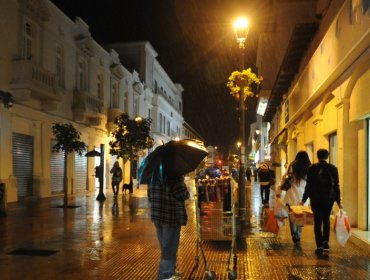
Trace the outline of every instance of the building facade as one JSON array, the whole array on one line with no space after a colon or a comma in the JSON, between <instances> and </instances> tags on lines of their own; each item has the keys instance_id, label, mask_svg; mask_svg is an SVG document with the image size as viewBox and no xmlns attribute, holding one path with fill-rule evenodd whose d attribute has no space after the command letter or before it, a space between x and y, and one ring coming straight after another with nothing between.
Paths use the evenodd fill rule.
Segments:
<instances>
[{"instance_id":1,"label":"building facade","mask_svg":"<svg viewBox=\"0 0 370 280\"><path fill-rule=\"evenodd\" d=\"M151 129L155 143L154 147L161 145L172 139L179 138L183 138L183 127L184 119L182 115L183 109L182 93L184 89L181 85L173 82L156 58L158 55L150 43L144 40L143 42L116 43L105 46L117 50L121 58L125 61L125 65L129 69L137 69L139 75L143 81L142 88L135 88L138 95L134 103L137 107L135 110L136 113L144 117L150 117L153 121Z\"/></svg>"},{"instance_id":2,"label":"building facade","mask_svg":"<svg viewBox=\"0 0 370 280\"><path fill-rule=\"evenodd\" d=\"M317 162L316 151L321 148L327 148L330 152L330 162L338 167L342 197L344 208L348 213L353 226L365 231L370 229L370 182L369 178L370 170L370 135L369 125L370 107L369 91L370 79L370 9L369 1L324 1L317 1L316 10L316 21L308 22L306 26L295 26L270 95L269 102L264 117L264 122L270 122L269 139L272 160L280 163L279 174L283 173L287 164L292 161L299 150L307 151L313 162ZM307 39L307 48L300 49L293 41L300 38L300 42ZM302 51L299 60L291 60L297 55L297 51ZM293 67L293 71L290 77L285 76ZM283 78L289 81L284 83ZM309 33L313 34L308 38Z\"/></svg>"},{"instance_id":3,"label":"building facade","mask_svg":"<svg viewBox=\"0 0 370 280\"><path fill-rule=\"evenodd\" d=\"M124 112L133 118L137 116L149 117L153 120L152 131L157 144L182 136L182 86L174 83L155 59L156 52L147 41L143 44L148 61L131 68L129 56L125 59L118 50L99 45L93 38L87 23L80 18L70 19L48 0L0 1L0 36L3 42L0 46L0 90L11 93L16 104L10 109L0 106L0 183L6 183L7 202L12 202L29 197L49 197L63 192L64 166L63 154L51 151L54 143L51 126L55 123L72 123L81 134L81 139L88 145L88 150L99 149L104 144L105 187L109 187L110 177L109 171L115 159L109 155L109 135L115 128L113 123L116 116ZM67 182L69 195L96 191L97 186L93 168L100 163L97 158L88 158L84 156L70 155L68 159ZM125 165L125 181L128 182L129 166ZM143 151L144 157L149 151Z\"/></svg>"}]
</instances>

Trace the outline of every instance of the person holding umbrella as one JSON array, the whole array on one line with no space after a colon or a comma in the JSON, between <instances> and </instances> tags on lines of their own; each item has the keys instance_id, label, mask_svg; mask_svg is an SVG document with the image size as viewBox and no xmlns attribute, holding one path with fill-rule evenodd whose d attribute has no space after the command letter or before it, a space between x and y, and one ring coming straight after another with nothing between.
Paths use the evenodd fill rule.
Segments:
<instances>
[{"instance_id":1,"label":"person holding umbrella","mask_svg":"<svg viewBox=\"0 0 370 280\"><path fill-rule=\"evenodd\" d=\"M158 239L161 251L161 257L158 274L158 279L181 279L181 274L174 269L176 269L177 253L179 245L181 226L185 226L187 223L187 214L185 206L185 202L190 196L182 176L178 177L163 177L159 168L153 175L152 180L148 189L148 197L151 207L151 219L155 226Z\"/></svg>"},{"instance_id":2,"label":"person holding umbrella","mask_svg":"<svg viewBox=\"0 0 370 280\"><path fill-rule=\"evenodd\" d=\"M155 226L161 252L161 257L158 272L157 280L175 280L182 279L181 274L176 269L177 253L180 239L181 227L187 225L187 214L185 205L185 201L190 197L188 190L185 184L183 175L194 170L208 153L203 144L192 140L183 140L179 141L171 141L156 148L142 163L139 169L139 181L143 184L148 184L148 199L150 203L151 215L151 219Z\"/></svg>"}]
</instances>

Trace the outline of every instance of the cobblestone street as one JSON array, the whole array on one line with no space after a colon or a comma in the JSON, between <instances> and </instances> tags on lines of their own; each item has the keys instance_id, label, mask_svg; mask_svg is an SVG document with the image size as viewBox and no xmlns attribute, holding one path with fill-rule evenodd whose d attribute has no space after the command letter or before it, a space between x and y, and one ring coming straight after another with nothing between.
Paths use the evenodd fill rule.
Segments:
<instances>
[{"instance_id":1,"label":"cobblestone street","mask_svg":"<svg viewBox=\"0 0 370 280\"><path fill-rule=\"evenodd\" d=\"M70 200L70 204L80 207L64 209L59 207L62 203L62 197L48 199L32 200L9 204L7 216L0 218L0 274L2 280L15 279L126 279L155 279L159 257L159 251L154 228L148 214L148 204L145 188L135 189L133 196L120 194L115 205L110 191L106 194L107 200L101 204L95 200L95 195L78 196ZM301 247L295 247L291 241L288 226L282 228L277 236L263 231L263 224L266 218L266 213L260 205L259 186L255 184L252 188L251 203L251 221L245 241L245 250L241 249L237 250L237 279L370 279L370 268L369 247L360 248L351 241L342 247L336 242L334 232L331 233L330 253L321 257L315 255L315 245L312 226L304 226ZM178 260L178 269L184 273L184 279L205 279L205 268L201 257L196 269L196 217L194 211L194 201L189 201L187 205L189 217L188 225L182 229ZM225 241L202 242L210 270L215 271L218 279L228 279L227 262L230 255L230 242Z\"/></svg>"}]
</instances>

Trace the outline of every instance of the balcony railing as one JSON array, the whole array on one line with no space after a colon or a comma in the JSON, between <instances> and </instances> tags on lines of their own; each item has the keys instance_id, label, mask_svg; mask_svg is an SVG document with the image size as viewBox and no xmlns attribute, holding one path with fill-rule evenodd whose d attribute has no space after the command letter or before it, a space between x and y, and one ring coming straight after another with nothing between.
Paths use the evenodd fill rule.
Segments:
<instances>
[{"instance_id":1,"label":"balcony railing","mask_svg":"<svg viewBox=\"0 0 370 280\"><path fill-rule=\"evenodd\" d=\"M31 96L36 99L47 102L48 103L52 102L61 101L61 98L57 90L56 85L56 75L49 71L39 66L35 65L32 61L26 60L17 60L13 62L13 78L11 84L12 89L14 93L16 100L23 100L27 99Z\"/></svg>"},{"instance_id":2,"label":"balcony railing","mask_svg":"<svg viewBox=\"0 0 370 280\"><path fill-rule=\"evenodd\" d=\"M103 101L96 97L91 95L87 92L76 89L73 95L73 100L72 109L75 120L84 120L85 118L90 119L97 119L101 120L102 118ZM94 120L94 123L98 123L100 121Z\"/></svg>"}]
</instances>

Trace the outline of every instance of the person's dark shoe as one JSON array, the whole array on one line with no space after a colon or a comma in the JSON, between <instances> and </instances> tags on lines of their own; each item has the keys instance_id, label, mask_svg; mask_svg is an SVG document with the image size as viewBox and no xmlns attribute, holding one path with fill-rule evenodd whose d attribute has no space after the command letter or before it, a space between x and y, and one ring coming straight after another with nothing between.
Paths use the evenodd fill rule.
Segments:
<instances>
[{"instance_id":1,"label":"person's dark shoe","mask_svg":"<svg viewBox=\"0 0 370 280\"><path fill-rule=\"evenodd\" d=\"M323 253L323 247L319 247L315 250L315 254L320 255L324 254Z\"/></svg>"},{"instance_id":2,"label":"person's dark shoe","mask_svg":"<svg viewBox=\"0 0 370 280\"><path fill-rule=\"evenodd\" d=\"M269 204L267 203L265 203L264 206L265 208L269 208Z\"/></svg>"},{"instance_id":3,"label":"person's dark shoe","mask_svg":"<svg viewBox=\"0 0 370 280\"><path fill-rule=\"evenodd\" d=\"M329 242L325 241L323 243L323 250L327 252L329 252L330 248L328 243Z\"/></svg>"},{"instance_id":4,"label":"person's dark shoe","mask_svg":"<svg viewBox=\"0 0 370 280\"><path fill-rule=\"evenodd\" d=\"M300 242L300 238L293 237L293 243L297 245L299 245Z\"/></svg>"}]
</instances>

